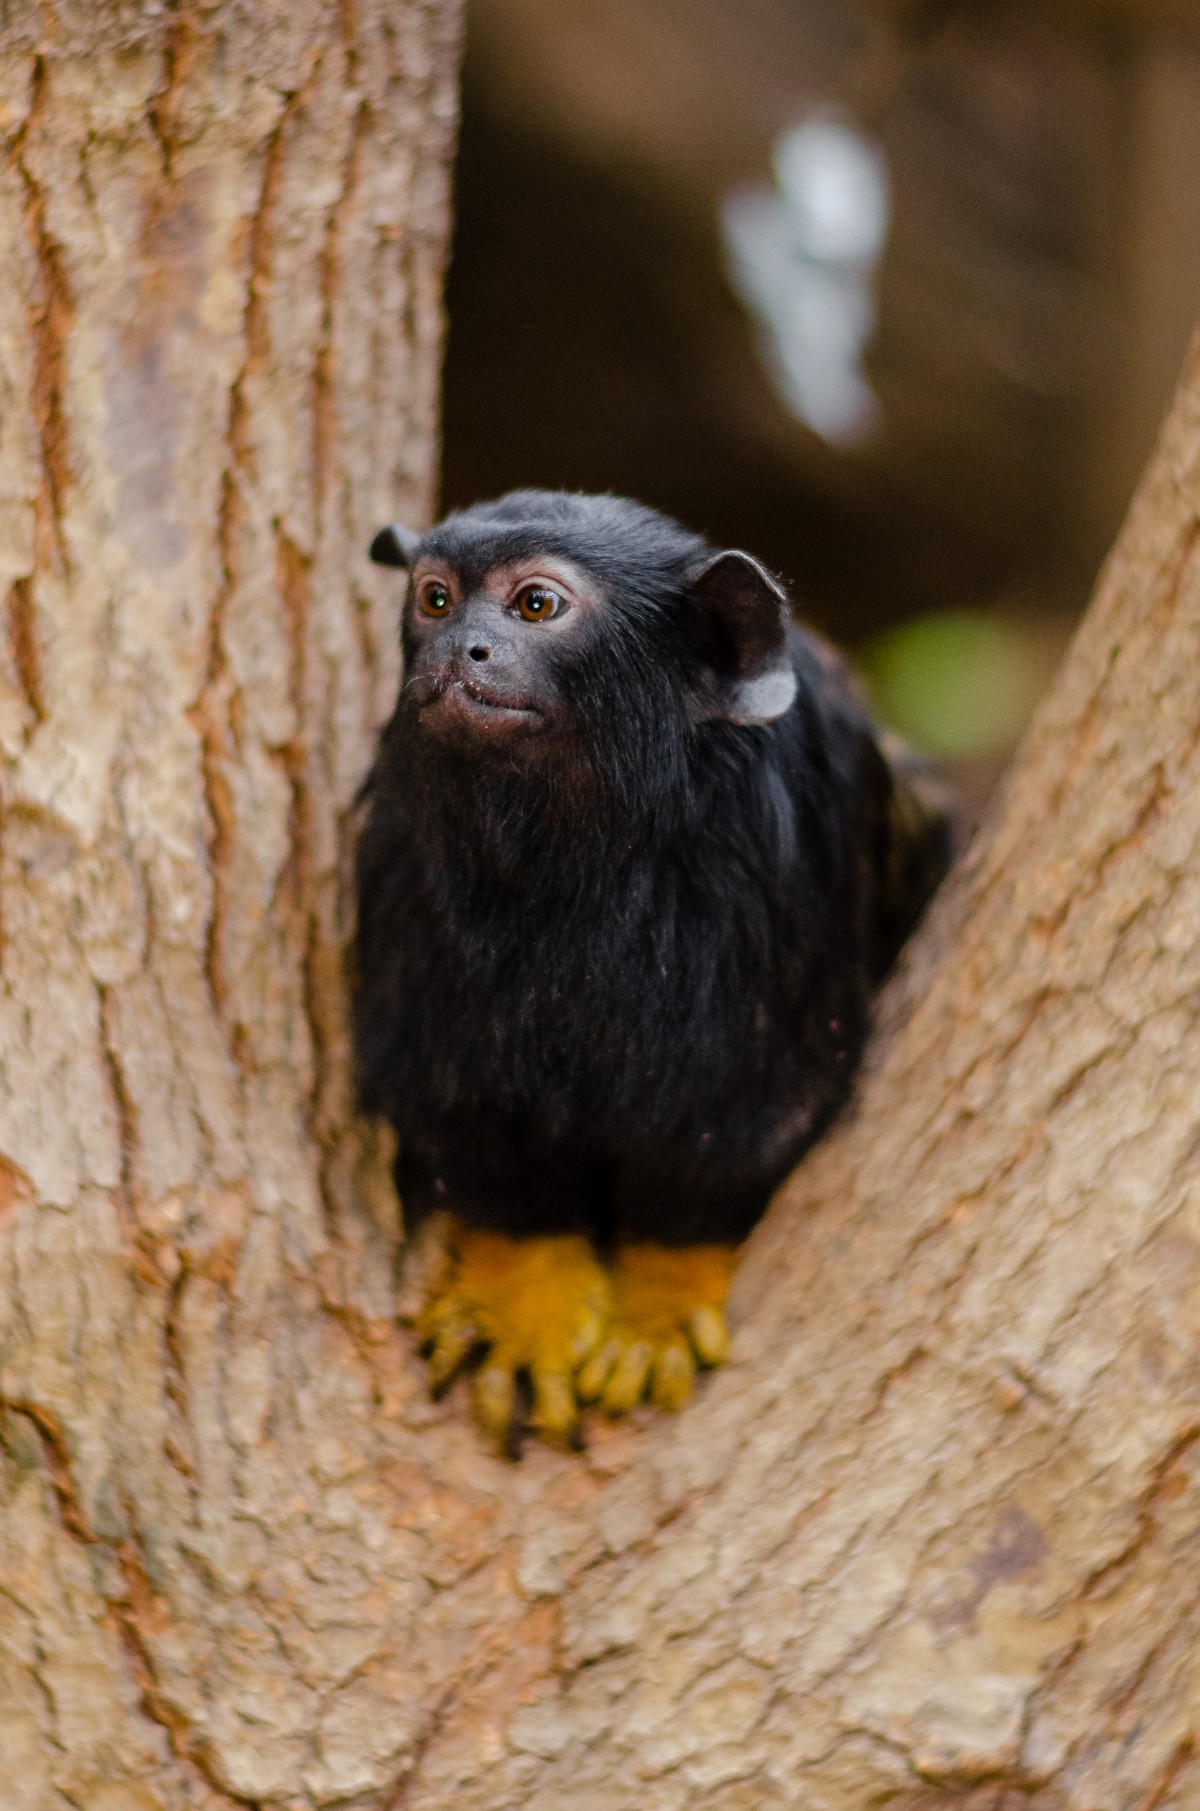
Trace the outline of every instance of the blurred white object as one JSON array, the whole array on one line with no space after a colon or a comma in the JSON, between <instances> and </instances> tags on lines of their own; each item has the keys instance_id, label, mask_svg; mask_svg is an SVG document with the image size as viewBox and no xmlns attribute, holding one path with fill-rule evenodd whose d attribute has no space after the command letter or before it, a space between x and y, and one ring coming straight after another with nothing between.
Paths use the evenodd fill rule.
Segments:
<instances>
[{"instance_id":1,"label":"blurred white object","mask_svg":"<svg viewBox=\"0 0 1200 1811\"><path fill-rule=\"evenodd\" d=\"M733 286L760 322L769 369L780 393L800 419L830 443L843 446L862 444L878 424L878 405L862 370L862 356L874 325L873 281L888 230L889 194L886 164L878 146L849 126L823 117L795 126L780 138L774 153L775 184L746 187L733 192L722 206L723 231Z\"/></svg>"}]
</instances>

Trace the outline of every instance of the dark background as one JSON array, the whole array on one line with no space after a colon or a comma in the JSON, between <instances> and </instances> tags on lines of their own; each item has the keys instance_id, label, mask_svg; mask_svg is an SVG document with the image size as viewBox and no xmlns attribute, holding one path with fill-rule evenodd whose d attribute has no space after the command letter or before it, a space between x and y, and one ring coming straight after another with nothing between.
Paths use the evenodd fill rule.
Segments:
<instances>
[{"instance_id":1,"label":"dark background","mask_svg":"<svg viewBox=\"0 0 1200 1811\"><path fill-rule=\"evenodd\" d=\"M623 491L666 509L719 541L749 547L788 579L800 611L859 654L885 710L916 740L958 756L969 788L985 793L1067 638L1143 465L1200 308L1200 21L1192 4L936 4L785 0L470 0L445 388L444 501L448 507L525 483ZM770 180L772 146L787 127L829 108L871 133L887 156L892 220L876 288L877 324L866 366L881 408L878 434L853 452L830 446L804 426L778 396L759 352L758 329L727 281L718 210L739 183ZM989 689L1014 693L973 747L970 724L988 719Z\"/></svg>"}]
</instances>

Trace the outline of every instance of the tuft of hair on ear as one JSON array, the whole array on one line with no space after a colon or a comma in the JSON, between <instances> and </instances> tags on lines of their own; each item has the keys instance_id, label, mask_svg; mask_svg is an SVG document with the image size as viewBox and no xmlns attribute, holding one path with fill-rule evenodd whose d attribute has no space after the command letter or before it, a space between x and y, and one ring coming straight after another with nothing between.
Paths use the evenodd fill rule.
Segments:
<instances>
[{"instance_id":1,"label":"tuft of hair on ear","mask_svg":"<svg viewBox=\"0 0 1200 1811\"><path fill-rule=\"evenodd\" d=\"M393 523L379 530L370 544L369 557L375 563L394 568L409 569L420 536L400 523Z\"/></svg>"},{"instance_id":2,"label":"tuft of hair on ear","mask_svg":"<svg viewBox=\"0 0 1200 1811\"><path fill-rule=\"evenodd\" d=\"M690 594L696 609L697 650L701 661L701 681L691 703L695 721L722 720L742 725L762 725L775 720L787 711L795 699L797 683L788 648L789 603L783 588L753 556L732 548L709 559L692 581Z\"/></svg>"}]
</instances>

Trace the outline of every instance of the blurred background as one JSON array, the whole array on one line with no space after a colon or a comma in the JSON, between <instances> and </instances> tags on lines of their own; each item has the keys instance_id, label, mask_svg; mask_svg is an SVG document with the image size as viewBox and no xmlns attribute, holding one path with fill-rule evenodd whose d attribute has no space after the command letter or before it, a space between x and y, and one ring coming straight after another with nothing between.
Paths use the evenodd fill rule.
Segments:
<instances>
[{"instance_id":1,"label":"blurred background","mask_svg":"<svg viewBox=\"0 0 1200 1811\"><path fill-rule=\"evenodd\" d=\"M750 548L787 579L800 612L853 653L883 717L919 747L948 761L973 805L985 799L1062 652L1148 454L1200 309L1200 0L470 0L445 392L444 505L455 506L523 483L619 491L660 506L718 541Z\"/></svg>"}]
</instances>

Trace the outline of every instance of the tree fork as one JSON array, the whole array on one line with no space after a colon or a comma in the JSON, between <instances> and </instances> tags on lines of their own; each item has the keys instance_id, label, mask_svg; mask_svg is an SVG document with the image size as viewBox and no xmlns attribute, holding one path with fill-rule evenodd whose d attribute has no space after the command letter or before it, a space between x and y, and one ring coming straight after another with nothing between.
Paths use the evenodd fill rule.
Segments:
<instances>
[{"instance_id":1,"label":"tree fork","mask_svg":"<svg viewBox=\"0 0 1200 1811\"><path fill-rule=\"evenodd\" d=\"M890 988L856 1108L807 1161L754 1237L737 1287L735 1355L684 1415L598 1428L584 1459L533 1449L519 1468L484 1453L456 1398L434 1407L392 1302L396 1209L349 1112L341 880L353 795L395 684L395 598L364 557L378 523L430 508L456 12L435 0L79 7L9 0L0 37L0 590L10 614L0 661L0 966L0 1794L8 1811L212 1811L221 1806L729 1811L774 1806L1150 1811L1196 1803L1200 1565L1198 940L1200 808L1200 354L1193 355L1158 451L1074 648L991 817Z\"/></svg>"}]
</instances>

